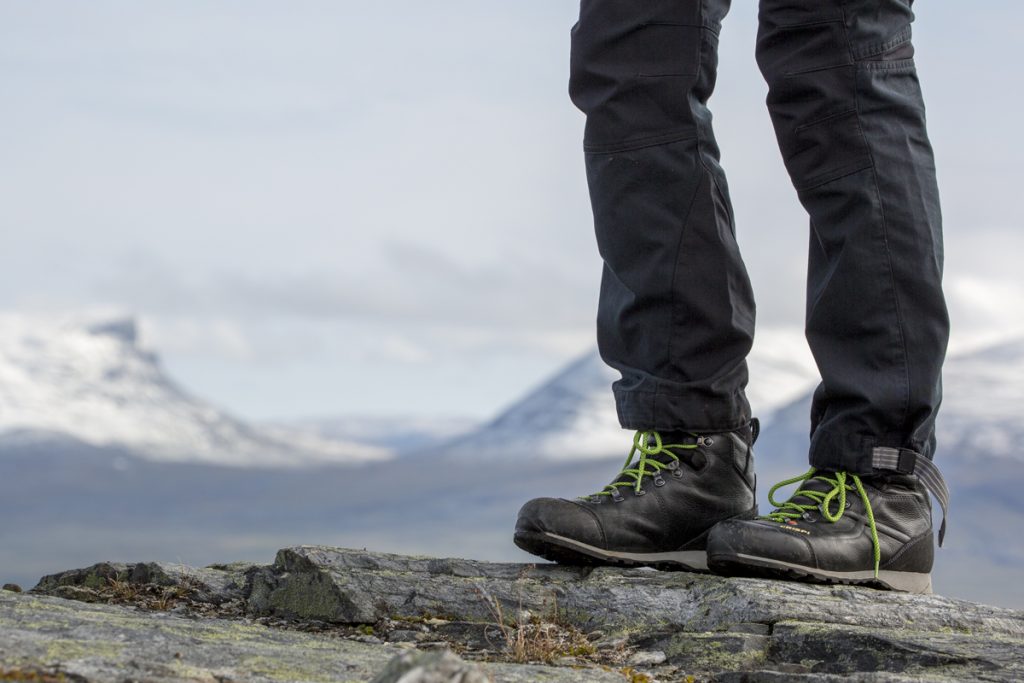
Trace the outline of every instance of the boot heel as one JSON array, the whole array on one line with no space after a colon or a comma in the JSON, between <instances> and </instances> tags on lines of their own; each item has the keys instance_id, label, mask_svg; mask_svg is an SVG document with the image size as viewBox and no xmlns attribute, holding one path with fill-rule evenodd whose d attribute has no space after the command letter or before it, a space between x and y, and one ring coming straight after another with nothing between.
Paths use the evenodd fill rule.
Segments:
<instances>
[{"instance_id":1,"label":"boot heel","mask_svg":"<svg viewBox=\"0 0 1024 683\"><path fill-rule=\"evenodd\" d=\"M930 573L921 573L892 571L880 570L878 578L878 582L891 589L904 592L920 594L932 594L932 583Z\"/></svg>"}]
</instances>

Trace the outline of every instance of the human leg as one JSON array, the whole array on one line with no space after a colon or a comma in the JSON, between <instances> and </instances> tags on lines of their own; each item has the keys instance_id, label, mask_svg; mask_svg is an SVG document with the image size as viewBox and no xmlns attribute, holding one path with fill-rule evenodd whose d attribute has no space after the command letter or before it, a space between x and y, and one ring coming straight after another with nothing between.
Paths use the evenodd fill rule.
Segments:
<instances>
[{"instance_id":1,"label":"human leg","mask_svg":"<svg viewBox=\"0 0 1024 683\"><path fill-rule=\"evenodd\" d=\"M621 425L629 429L733 429L749 423L750 410L743 392L747 380L746 355L752 343L755 308L749 280L736 243L732 209L707 106L716 79L718 34L729 0L667 0L636 2L621 0L582 0L580 18L572 33L570 92L574 102L587 116L584 143L587 176L599 250L604 262L597 325L599 349L604 360L623 374L614 389Z\"/></svg>"},{"instance_id":2,"label":"human leg","mask_svg":"<svg viewBox=\"0 0 1024 683\"><path fill-rule=\"evenodd\" d=\"M940 374L950 328L941 286L943 256L940 209L933 156L926 129L923 102L913 59L910 0L762 0L757 51L759 64L769 85L768 106L786 165L801 201L811 217L806 322L807 338L822 375L812 404L810 462L814 467L870 474L874 447L907 448L930 458L934 450L934 422L941 395Z\"/></svg>"},{"instance_id":3,"label":"human leg","mask_svg":"<svg viewBox=\"0 0 1024 683\"><path fill-rule=\"evenodd\" d=\"M718 33L729 0L582 0L579 23L573 28L570 95L587 117L584 143L587 174L599 250L604 262L597 326L599 349L604 360L623 374L613 386L621 425L637 431L629 460L615 480L601 491L575 500L544 498L529 501L520 511L514 539L519 547L553 560L578 563L642 564L706 570L706 534L718 520L756 515L751 447L757 434L744 393L754 322L754 304L747 275L736 244L733 215L706 104L715 82Z\"/></svg>"},{"instance_id":4,"label":"human leg","mask_svg":"<svg viewBox=\"0 0 1024 683\"><path fill-rule=\"evenodd\" d=\"M920 592L929 589L933 552L928 487L946 508L946 487L930 460L935 448L934 423L941 396L941 371L948 335L948 319L941 287L943 253L938 193L911 41L911 0L761 0L757 60L769 86L768 106L788 172L811 221L806 322L807 337L823 379L814 394L811 415L810 471L794 496L761 521L716 527L710 542L712 568L725 573L751 573L881 585Z\"/></svg>"}]
</instances>

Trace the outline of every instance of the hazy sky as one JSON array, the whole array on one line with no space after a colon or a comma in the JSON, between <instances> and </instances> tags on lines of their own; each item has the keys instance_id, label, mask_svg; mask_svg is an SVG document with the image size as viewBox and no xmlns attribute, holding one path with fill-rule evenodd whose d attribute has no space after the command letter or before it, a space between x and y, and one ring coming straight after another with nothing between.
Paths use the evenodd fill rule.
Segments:
<instances>
[{"instance_id":1,"label":"hazy sky","mask_svg":"<svg viewBox=\"0 0 1024 683\"><path fill-rule=\"evenodd\" d=\"M572 0L410 2L149 0L145 2L0 0L0 231L0 309L42 312L110 308L139 315L146 337L181 383L247 417L353 414L438 413L487 416L591 344L600 264L593 241L581 153L582 118L566 97L569 34L577 9ZM915 41L938 163L946 224L946 286L958 340L1024 333L1024 242L1020 67L1024 53L1024 2L990 0L980 3L918 2ZM737 216L740 243L754 282L761 326L800 326L802 317L807 224L782 167L763 102L765 88L754 65L755 2L736 0L722 32L719 87L712 104Z\"/></svg>"}]
</instances>

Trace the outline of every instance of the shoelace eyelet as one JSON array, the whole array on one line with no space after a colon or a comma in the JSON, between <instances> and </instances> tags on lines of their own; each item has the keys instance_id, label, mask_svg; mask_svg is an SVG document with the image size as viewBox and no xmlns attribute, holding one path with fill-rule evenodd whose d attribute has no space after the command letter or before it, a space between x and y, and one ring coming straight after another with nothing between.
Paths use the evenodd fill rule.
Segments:
<instances>
[{"instance_id":1,"label":"shoelace eyelet","mask_svg":"<svg viewBox=\"0 0 1024 683\"><path fill-rule=\"evenodd\" d=\"M613 502L622 502L623 496L619 491L619 487L630 483L626 477L631 478L635 495L640 496L647 493L640 487L644 478L650 476L655 482L656 487L664 486L666 482L662 470L670 470L674 478L679 479L683 478L679 456L671 449L675 448L690 449L696 448L698 444L665 444L657 431L637 431L633 440L633 444L620 473L620 477L611 484L607 485L600 495L611 495ZM690 434L705 443L710 444L711 438ZM671 460L658 458L663 454L669 456ZM635 459L638 452L639 458Z\"/></svg>"},{"instance_id":2,"label":"shoelace eyelet","mask_svg":"<svg viewBox=\"0 0 1024 683\"><path fill-rule=\"evenodd\" d=\"M804 520L812 523L816 521L813 515L809 512L804 512L801 516Z\"/></svg>"},{"instance_id":3,"label":"shoelace eyelet","mask_svg":"<svg viewBox=\"0 0 1024 683\"><path fill-rule=\"evenodd\" d=\"M638 490L635 490L635 495L637 496L641 496L646 495L646 490L642 488Z\"/></svg>"}]
</instances>

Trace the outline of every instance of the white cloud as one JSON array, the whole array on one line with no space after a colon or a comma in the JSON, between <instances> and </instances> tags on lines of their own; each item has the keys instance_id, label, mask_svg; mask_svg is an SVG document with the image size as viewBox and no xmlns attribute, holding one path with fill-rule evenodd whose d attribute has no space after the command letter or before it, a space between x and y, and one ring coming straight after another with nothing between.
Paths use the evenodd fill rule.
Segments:
<instances>
[{"instance_id":1,"label":"white cloud","mask_svg":"<svg viewBox=\"0 0 1024 683\"><path fill-rule=\"evenodd\" d=\"M315 405L341 409L350 384L406 382L404 411L414 413L418 401L447 401L476 410L499 404L593 343L600 263L592 233L581 149L582 119L567 99L568 29L576 17L576 3L483 1L369 3L316 1L286 6L274 1L141 3L101 0L85 4L66 1L0 4L6 93L0 127L11 132L0 173L6 199L0 206L0 308L77 310L107 303L142 315L144 334L190 382L224 402L267 414ZM1018 90L998 86L1016 78L1012 33L1022 10L1017 3L992 3L965 16L958 6L933 4L921 10L915 36L939 166L947 234L947 288L957 341L1016 330L1022 300L1024 231L1006 228L1017 218L1021 175L1016 116L1022 102ZM782 165L763 101L765 88L753 60L756 7L735 3L722 31L720 81L711 103L735 206L738 235L755 287L760 328L801 325L808 223ZM966 21L988 49L965 52L955 39ZM965 98L964 75L987 85ZM379 409L397 399L380 389Z\"/></svg>"},{"instance_id":2,"label":"white cloud","mask_svg":"<svg viewBox=\"0 0 1024 683\"><path fill-rule=\"evenodd\" d=\"M156 349L160 354L198 354L223 357L238 361L253 360L254 350L250 339L243 327L238 321L228 319L192 318L177 316L144 316L139 321L140 341L143 346Z\"/></svg>"},{"instance_id":3,"label":"white cloud","mask_svg":"<svg viewBox=\"0 0 1024 683\"><path fill-rule=\"evenodd\" d=\"M407 338L392 334L388 334L382 338L369 350L368 357L385 362L394 362L406 364L416 364L428 362L432 355L420 345Z\"/></svg>"},{"instance_id":4,"label":"white cloud","mask_svg":"<svg viewBox=\"0 0 1024 683\"><path fill-rule=\"evenodd\" d=\"M574 275L559 268L557 255L522 255L469 259L418 244L387 243L366 254L362 259L330 269L293 268L284 263L275 271L263 274L226 267L205 272L177 267L155 254L134 254L120 260L118 267L100 275L94 290L107 301L155 315L232 317L237 319L293 321L304 320L332 323L373 322L384 324L497 330L510 335L513 330L543 336L549 333L564 335L592 325L596 307L599 260L579 258L593 266L588 276Z\"/></svg>"}]
</instances>

